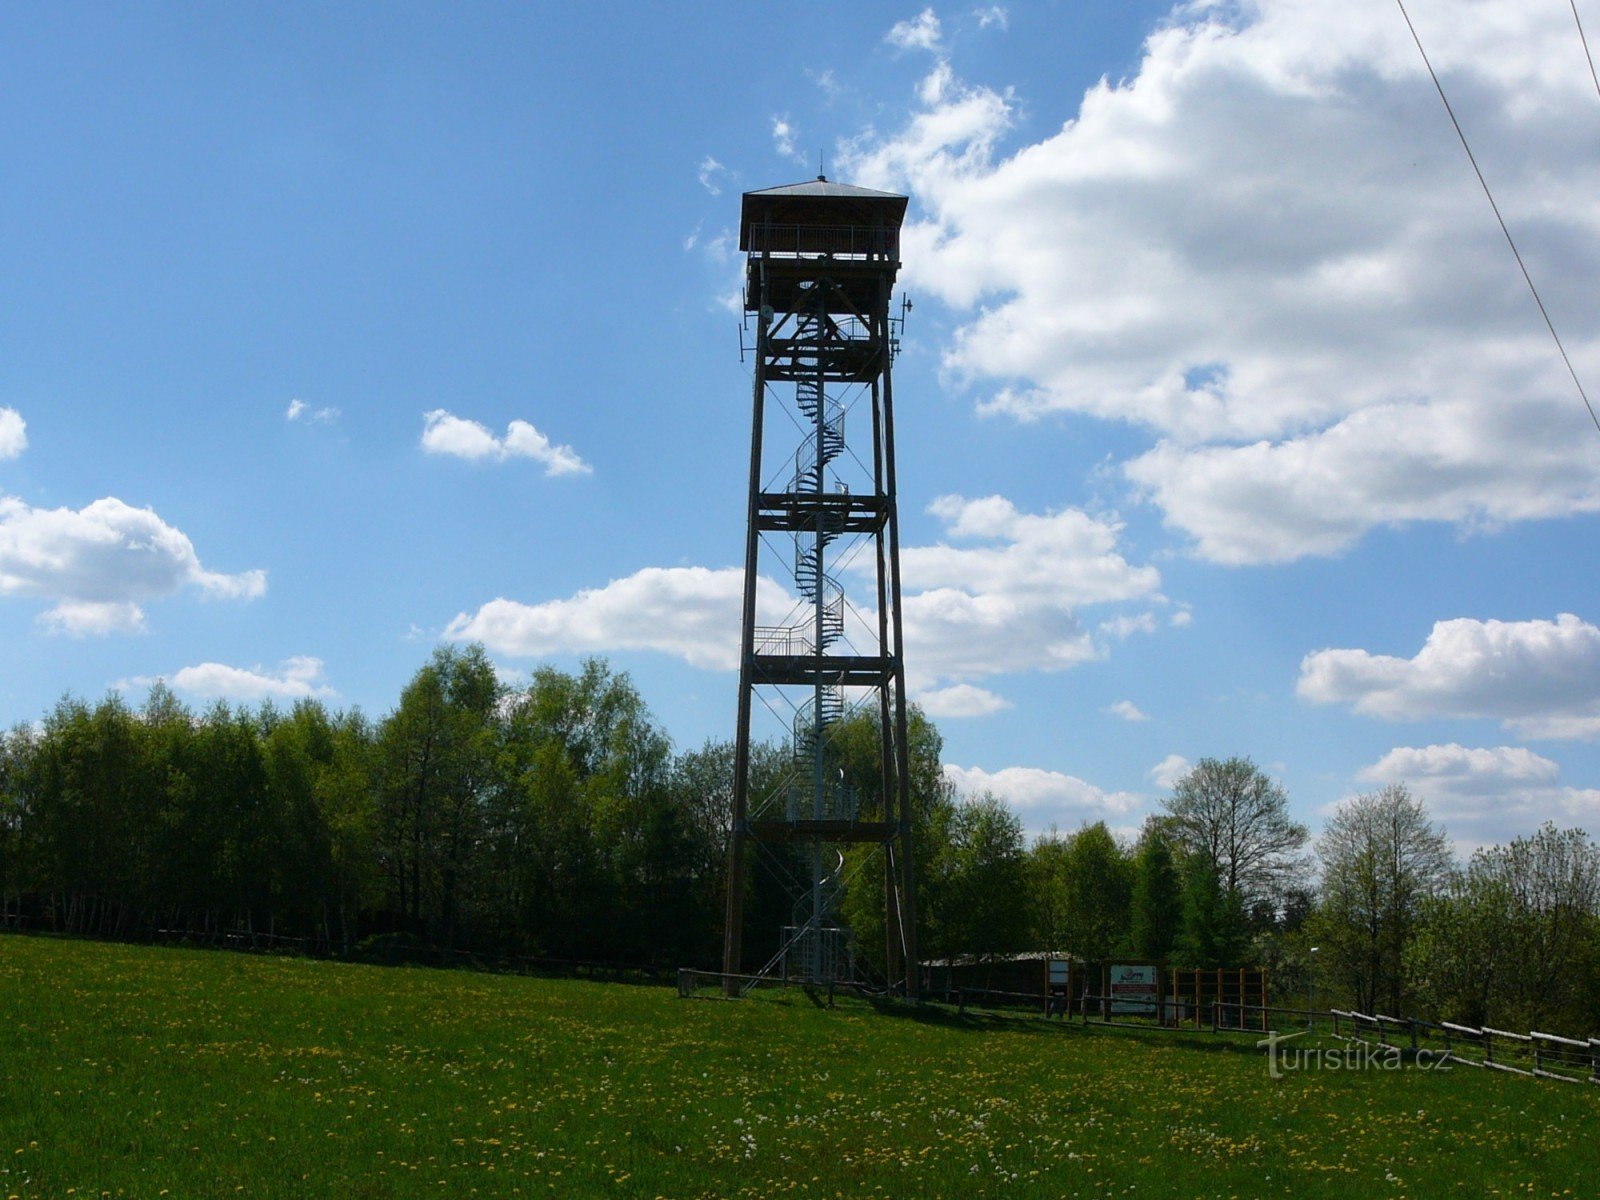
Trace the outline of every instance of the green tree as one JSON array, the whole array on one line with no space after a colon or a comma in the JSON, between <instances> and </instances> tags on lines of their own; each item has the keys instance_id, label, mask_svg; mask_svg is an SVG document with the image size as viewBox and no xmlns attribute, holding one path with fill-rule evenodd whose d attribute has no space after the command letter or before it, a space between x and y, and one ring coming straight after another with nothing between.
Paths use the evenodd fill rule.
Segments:
<instances>
[{"instance_id":1,"label":"green tree","mask_svg":"<svg viewBox=\"0 0 1600 1200\"><path fill-rule=\"evenodd\" d=\"M1130 947L1135 957L1165 961L1171 953L1182 927L1183 907L1182 884L1167 837L1158 825L1151 824L1145 829L1134 860L1130 928Z\"/></svg>"},{"instance_id":2,"label":"green tree","mask_svg":"<svg viewBox=\"0 0 1600 1200\"><path fill-rule=\"evenodd\" d=\"M1410 1007L1404 967L1426 902L1443 886L1453 865L1445 833L1429 821L1424 806L1402 785L1390 785L1375 793L1360 795L1338 806L1316 844L1323 867L1323 896L1310 935L1320 943L1324 964L1362 1012L1372 1012L1382 1002L1388 1013L1403 1013Z\"/></svg>"},{"instance_id":3,"label":"green tree","mask_svg":"<svg viewBox=\"0 0 1600 1200\"><path fill-rule=\"evenodd\" d=\"M588 660L576 675L542 667L508 705L504 781L509 790L497 836L516 845L517 906L528 941L541 952L573 957L677 960L704 945L710 916L696 873L705 856L694 846L695 816L673 787L671 745L626 674L614 674L602 660Z\"/></svg>"},{"instance_id":4,"label":"green tree","mask_svg":"<svg viewBox=\"0 0 1600 1200\"><path fill-rule=\"evenodd\" d=\"M1584 989L1600 949L1600 848L1580 829L1562 830L1548 822L1533 835L1475 852L1464 871L1455 875L1442 895L1426 906L1424 927L1411 957L1421 990L1444 1016L1471 1022L1515 1026L1578 1026L1594 1012L1593 999Z\"/></svg>"},{"instance_id":5,"label":"green tree","mask_svg":"<svg viewBox=\"0 0 1600 1200\"><path fill-rule=\"evenodd\" d=\"M1258 900L1277 906L1288 878L1304 864L1298 853L1310 837L1306 828L1289 818L1286 791L1247 758L1202 759L1175 784L1172 795L1163 801L1173 832L1185 854L1204 859L1214 870L1223 889L1246 913Z\"/></svg>"},{"instance_id":6,"label":"green tree","mask_svg":"<svg viewBox=\"0 0 1600 1200\"><path fill-rule=\"evenodd\" d=\"M1183 875L1183 918L1172 956L1175 965L1193 968L1231 967L1243 964L1247 949L1246 918L1237 894L1229 891L1213 862L1203 855L1193 855L1186 859Z\"/></svg>"},{"instance_id":7,"label":"green tree","mask_svg":"<svg viewBox=\"0 0 1600 1200\"><path fill-rule=\"evenodd\" d=\"M942 940L943 956L970 956L987 961L1026 949L1033 928L1025 844L1020 819L988 791L957 803L951 815L948 844L930 866L939 884L935 893L940 902L936 927Z\"/></svg>"},{"instance_id":8,"label":"green tree","mask_svg":"<svg viewBox=\"0 0 1600 1200\"><path fill-rule=\"evenodd\" d=\"M951 884L957 873L950 860L956 804L953 788L943 774L941 733L916 704L908 708L907 751L915 886L918 899L918 947L923 960L948 956L950 946L963 940ZM829 768L842 771L844 783L855 790L862 819L877 819L883 812L880 713L869 707L834 725L828 735ZM855 932L859 951L870 962L882 964L886 961L885 934L886 897L884 851L876 846L853 846L846 850L845 878L849 881L840 907L845 923ZM800 878L806 878L810 867L800 867Z\"/></svg>"},{"instance_id":9,"label":"green tree","mask_svg":"<svg viewBox=\"0 0 1600 1200\"><path fill-rule=\"evenodd\" d=\"M448 943L460 939L463 910L469 898L487 793L496 780L499 686L481 645L440 647L402 692L399 708L381 723L378 734L380 771L379 802L380 854L396 908L412 927Z\"/></svg>"},{"instance_id":10,"label":"green tree","mask_svg":"<svg viewBox=\"0 0 1600 1200\"><path fill-rule=\"evenodd\" d=\"M1030 854L1031 891L1041 919L1039 931L1047 949L1068 951L1090 962L1109 958L1128 937L1133 877L1130 859L1102 821L1086 825L1064 839L1054 832L1037 840Z\"/></svg>"}]
</instances>

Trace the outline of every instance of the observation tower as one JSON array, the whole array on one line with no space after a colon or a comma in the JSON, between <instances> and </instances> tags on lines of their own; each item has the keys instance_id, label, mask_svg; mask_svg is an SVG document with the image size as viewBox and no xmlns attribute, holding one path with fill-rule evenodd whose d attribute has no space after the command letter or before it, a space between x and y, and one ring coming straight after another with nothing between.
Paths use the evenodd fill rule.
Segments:
<instances>
[{"instance_id":1,"label":"observation tower","mask_svg":"<svg viewBox=\"0 0 1600 1200\"><path fill-rule=\"evenodd\" d=\"M890 316L907 197L833 182L822 176L813 181L743 194L739 247L746 257L745 322L755 322L752 425L732 823L723 970L729 976L742 972L746 876L756 855L791 884L791 918L761 973L816 983L870 977L910 996L917 993L916 909L903 648L891 368L907 306ZM839 917L845 885L883 890L884 962L858 964L852 932ZM863 784L859 744L853 752L854 778L847 778L835 733L857 716L850 727L875 730L875 777ZM757 625L758 582L765 577L787 585L792 604L778 624ZM752 762L752 720L777 726L787 752L777 764ZM845 852L863 843L882 853Z\"/></svg>"}]
</instances>

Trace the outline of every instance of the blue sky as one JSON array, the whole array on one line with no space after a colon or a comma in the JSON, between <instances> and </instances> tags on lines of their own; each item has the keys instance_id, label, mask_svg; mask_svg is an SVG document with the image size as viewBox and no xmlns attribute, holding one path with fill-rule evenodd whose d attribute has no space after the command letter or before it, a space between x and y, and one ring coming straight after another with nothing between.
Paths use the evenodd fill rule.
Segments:
<instances>
[{"instance_id":1,"label":"blue sky","mask_svg":"<svg viewBox=\"0 0 1600 1200\"><path fill-rule=\"evenodd\" d=\"M1600 613L1594 606L1600 447L1393 5L1064 2L954 7L822 5L799 23L778 6L11 7L0 13L0 278L0 719L33 721L66 691L90 698L164 677L194 703L316 695L380 715L441 637L481 637L508 676L601 653L631 674L681 747L732 734L749 395L734 306L739 192L829 174L912 196L902 281L915 303L896 377L912 689L941 723L952 779L1008 798L1033 830L1097 819L1131 830L1186 761L1246 753L1280 777L1307 822L1352 792L1406 780L1464 848L1557 822L1600 827ZM1413 16L1582 378L1600 389L1600 325L1590 288L1600 251L1600 104L1567 6L1415 0Z\"/></svg>"}]
</instances>

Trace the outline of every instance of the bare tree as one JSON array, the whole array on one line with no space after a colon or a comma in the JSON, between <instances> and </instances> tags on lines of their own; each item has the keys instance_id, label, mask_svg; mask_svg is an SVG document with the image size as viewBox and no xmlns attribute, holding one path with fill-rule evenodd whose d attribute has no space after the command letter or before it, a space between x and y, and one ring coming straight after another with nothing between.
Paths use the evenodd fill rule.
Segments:
<instances>
[{"instance_id":1,"label":"bare tree","mask_svg":"<svg viewBox=\"0 0 1600 1200\"><path fill-rule=\"evenodd\" d=\"M1404 962L1422 917L1425 903L1447 883L1453 859L1444 832L1429 821L1424 806L1401 783L1345 801L1335 812L1317 841L1317 853L1323 865L1323 895L1317 923L1327 962L1353 994L1358 1006L1369 1012L1382 1001L1390 1012L1402 1011L1406 997Z\"/></svg>"},{"instance_id":2,"label":"bare tree","mask_svg":"<svg viewBox=\"0 0 1600 1200\"><path fill-rule=\"evenodd\" d=\"M1200 856L1214 869L1225 892L1247 910L1258 900L1277 901L1287 877L1305 864L1298 853L1308 840L1308 830L1288 816L1286 791L1247 758L1203 759L1176 783L1172 795L1163 801L1177 839L1187 854Z\"/></svg>"}]
</instances>

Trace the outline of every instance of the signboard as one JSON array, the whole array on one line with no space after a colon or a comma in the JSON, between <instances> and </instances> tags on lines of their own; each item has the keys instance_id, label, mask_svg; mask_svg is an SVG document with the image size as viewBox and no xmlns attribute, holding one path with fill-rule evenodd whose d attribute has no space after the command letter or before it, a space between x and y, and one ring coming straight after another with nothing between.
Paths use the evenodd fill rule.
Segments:
<instances>
[{"instance_id":1,"label":"signboard","mask_svg":"<svg viewBox=\"0 0 1600 1200\"><path fill-rule=\"evenodd\" d=\"M1062 959L1051 959L1048 964L1049 982L1052 989L1066 989L1070 981L1070 961Z\"/></svg>"},{"instance_id":2,"label":"signboard","mask_svg":"<svg viewBox=\"0 0 1600 1200\"><path fill-rule=\"evenodd\" d=\"M1158 996L1158 967L1154 964L1112 964L1108 970L1108 993L1111 999L1110 1010L1112 1014L1155 1016Z\"/></svg>"}]
</instances>

